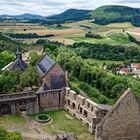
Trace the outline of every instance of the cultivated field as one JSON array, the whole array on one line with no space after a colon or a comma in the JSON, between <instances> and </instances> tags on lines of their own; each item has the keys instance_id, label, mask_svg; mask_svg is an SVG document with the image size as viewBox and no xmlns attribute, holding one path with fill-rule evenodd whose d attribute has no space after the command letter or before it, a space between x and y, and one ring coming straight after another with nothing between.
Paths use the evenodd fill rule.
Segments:
<instances>
[{"instance_id":1,"label":"cultivated field","mask_svg":"<svg viewBox=\"0 0 140 140\"><path fill-rule=\"evenodd\" d=\"M126 45L129 44L128 39L123 37L126 35L122 35L123 30L130 33L131 34L135 37L140 40L140 28L137 28L132 25L132 24L125 22L127 23L118 23L110 24L105 26L99 25L93 23L89 20L84 20L86 21L81 21L72 23L68 23L62 24L62 27L57 27L56 25L48 26L44 26L36 24L26 24L20 23L16 25L18 26L0 26L0 32L7 33L20 33L24 34L31 33L36 33L40 35L53 34L55 35L55 37L45 38L43 39L47 39L53 41L57 41L66 44L72 44L77 41L78 42L85 41L83 42L98 43L105 43L107 42L113 44L117 44L121 45L122 44ZM86 38L85 35L85 33L90 32L88 31L99 34L103 36L103 39ZM35 43L39 38L35 39L24 39L23 42L28 44ZM86 27L86 26L90 27L90 29Z\"/></svg>"}]
</instances>

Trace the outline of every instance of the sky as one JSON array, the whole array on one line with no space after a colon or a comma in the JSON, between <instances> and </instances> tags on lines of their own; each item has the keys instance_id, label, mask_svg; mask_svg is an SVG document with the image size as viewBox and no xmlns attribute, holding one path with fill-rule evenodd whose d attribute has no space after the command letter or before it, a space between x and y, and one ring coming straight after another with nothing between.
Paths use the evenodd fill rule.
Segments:
<instances>
[{"instance_id":1,"label":"sky","mask_svg":"<svg viewBox=\"0 0 140 140\"><path fill-rule=\"evenodd\" d=\"M123 5L133 7L140 8L140 0L0 0L0 14L18 15L20 14L27 13L37 14L45 16L56 14L60 13L66 10L71 8L82 9L94 9L100 6L105 5L112 5L110 4L117 5Z\"/></svg>"}]
</instances>

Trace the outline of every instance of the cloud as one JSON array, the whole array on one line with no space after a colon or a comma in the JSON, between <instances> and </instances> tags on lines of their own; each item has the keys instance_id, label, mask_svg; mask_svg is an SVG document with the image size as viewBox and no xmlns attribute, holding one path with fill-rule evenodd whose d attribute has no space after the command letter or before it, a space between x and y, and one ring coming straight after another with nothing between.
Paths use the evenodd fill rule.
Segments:
<instances>
[{"instance_id":1,"label":"cloud","mask_svg":"<svg viewBox=\"0 0 140 140\"><path fill-rule=\"evenodd\" d=\"M9 0L11 1L4 0L0 0L0 14L8 14L12 15L16 14L29 13L40 14L46 16L63 12L63 11L71 8L84 9L94 9L94 6L97 7L104 5L115 4L131 6L136 7L140 7L140 0L19 0Z\"/></svg>"}]
</instances>

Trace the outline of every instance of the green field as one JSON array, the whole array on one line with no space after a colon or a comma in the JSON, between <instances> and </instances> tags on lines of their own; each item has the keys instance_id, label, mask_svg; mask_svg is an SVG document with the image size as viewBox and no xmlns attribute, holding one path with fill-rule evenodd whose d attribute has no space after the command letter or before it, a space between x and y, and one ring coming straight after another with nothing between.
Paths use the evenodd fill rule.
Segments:
<instances>
[{"instance_id":1,"label":"green field","mask_svg":"<svg viewBox=\"0 0 140 140\"><path fill-rule=\"evenodd\" d=\"M98 39L94 38L86 37L84 35L81 37L74 36L68 37L66 38L72 39L77 42L86 42L90 43L105 44L120 45L134 45L132 46L136 45L135 46L137 45L129 41L128 36L127 37L126 33L118 32L114 33L113 31L112 33L108 33L107 35L102 36L102 39Z\"/></svg>"}]
</instances>

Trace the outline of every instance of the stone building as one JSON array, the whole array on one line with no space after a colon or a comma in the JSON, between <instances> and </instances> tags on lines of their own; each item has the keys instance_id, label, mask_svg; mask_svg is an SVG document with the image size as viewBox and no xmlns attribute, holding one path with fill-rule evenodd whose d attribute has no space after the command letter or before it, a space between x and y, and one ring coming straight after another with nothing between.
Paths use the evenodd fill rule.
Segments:
<instances>
[{"instance_id":1,"label":"stone building","mask_svg":"<svg viewBox=\"0 0 140 140\"><path fill-rule=\"evenodd\" d=\"M89 99L87 99L81 95L77 95L77 93L71 90L69 89L71 88L66 88L65 95L65 109L68 111L74 116L80 120L85 124L88 125L89 129L90 134L91 133L95 133L96 126L106 114L112 107L112 106L100 104L97 104Z\"/></svg>"},{"instance_id":2,"label":"stone building","mask_svg":"<svg viewBox=\"0 0 140 140\"><path fill-rule=\"evenodd\" d=\"M40 61L39 62L37 66L38 71L40 76L41 76L42 82L42 87L38 90L40 91L44 91L54 89L60 89L67 86L68 84L67 77L65 72L60 65L47 55L44 55Z\"/></svg>"},{"instance_id":3,"label":"stone building","mask_svg":"<svg viewBox=\"0 0 140 140\"><path fill-rule=\"evenodd\" d=\"M115 105L107 114L97 126L96 131L96 140L140 140L140 102L135 96L129 88L120 98Z\"/></svg>"},{"instance_id":4,"label":"stone building","mask_svg":"<svg viewBox=\"0 0 140 140\"><path fill-rule=\"evenodd\" d=\"M16 51L16 57L15 62L12 62L10 63L2 69L3 71L6 70L14 70L18 69L22 72L23 72L27 69L28 65L27 64L22 58L22 53L19 49L19 46L17 46Z\"/></svg>"}]
</instances>

